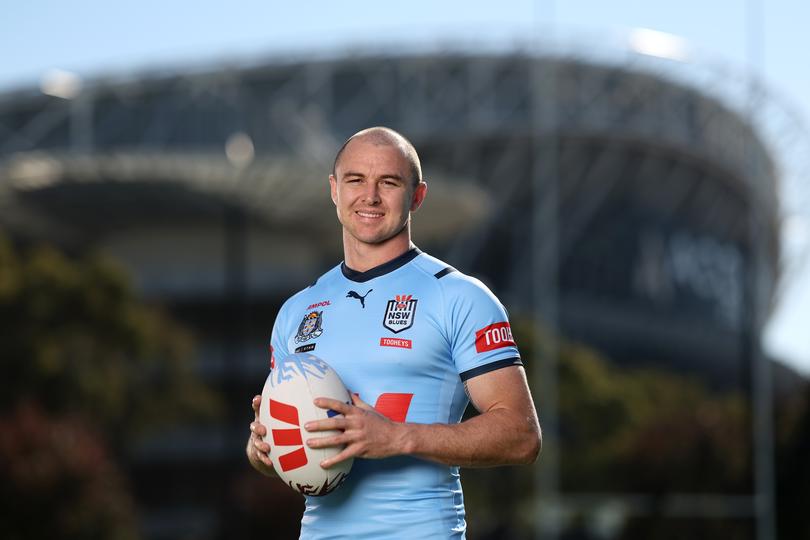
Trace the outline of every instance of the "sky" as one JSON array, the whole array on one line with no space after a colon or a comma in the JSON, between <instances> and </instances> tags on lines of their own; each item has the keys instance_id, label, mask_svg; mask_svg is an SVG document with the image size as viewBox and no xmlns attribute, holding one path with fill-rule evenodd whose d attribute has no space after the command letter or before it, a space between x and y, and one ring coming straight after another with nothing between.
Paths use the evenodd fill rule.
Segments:
<instances>
[{"instance_id":1,"label":"sky","mask_svg":"<svg viewBox=\"0 0 810 540\"><path fill-rule=\"evenodd\" d=\"M143 72L259 62L290 54L323 53L332 54L370 46L382 48L398 44L431 45L479 43L507 45L536 37L580 42L585 46L598 46L600 40L641 27L682 37L690 46L692 62L728 66L739 72L751 72L761 79L778 102L794 112L804 129L810 122L810 64L805 53L810 49L810 34L805 26L810 17L810 2L803 0L682 0L668 3L633 0L499 0L495 2L413 0L394 4L379 1L317 2L147 0L113 2L97 0L28 0L24 2L0 1L0 91L38 85L42 75L53 68L73 72L83 77L122 76ZM810 314L810 264L802 270L789 272L778 298L778 304L765 332L765 349L810 376L810 337L806 331ZM793 219L786 244L791 252L805 252L810 242L807 220ZM799 147L798 152L810 157L810 148Z\"/></svg>"}]
</instances>

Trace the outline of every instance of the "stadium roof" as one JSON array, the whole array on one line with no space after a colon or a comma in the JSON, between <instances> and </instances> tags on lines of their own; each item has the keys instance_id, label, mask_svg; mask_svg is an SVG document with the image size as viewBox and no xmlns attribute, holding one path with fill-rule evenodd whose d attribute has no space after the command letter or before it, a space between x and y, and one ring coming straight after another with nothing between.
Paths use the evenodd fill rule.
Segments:
<instances>
[{"instance_id":1,"label":"stadium roof","mask_svg":"<svg viewBox=\"0 0 810 540\"><path fill-rule=\"evenodd\" d=\"M40 152L18 154L0 164L0 224L32 238L56 238L67 244L83 243L110 230L137 226L147 220L152 223L207 222L221 220L227 211L241 211L253 222L266 227L282 227L329 232L335 230L335 220L321 218L334 212L326 183L327 170L308 162L282 157L262 157L243 167L235 166L223 156L210 153L115 152L101 155ZM424 206L417 221L421 238L428 241L447 239L483 217L486 210L484 193L478 188L441 178L431 179L429 203ZM302 219L302 214L311 216L316 219Z\"/></svg>"}]
</instances>

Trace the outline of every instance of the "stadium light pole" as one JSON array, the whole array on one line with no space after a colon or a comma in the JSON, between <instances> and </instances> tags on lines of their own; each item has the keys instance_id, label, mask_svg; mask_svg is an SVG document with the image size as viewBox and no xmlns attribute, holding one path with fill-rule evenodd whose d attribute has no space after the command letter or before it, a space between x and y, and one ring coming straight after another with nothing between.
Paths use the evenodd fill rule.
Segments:
<instances>
[{"instance_id":1,"label":"stadium light pole","mask_svg":"<svg viewBox=\"0 0 810 540\"><path fill-rule=\"evenodd\" d=\"M763 258L757 254L770 251L764 244L770 237L765 231L768 225L758 218L756 209L752 201L748 217L749 262L745 280L747 288L743 328L745 344L750 382L752 444L754 483L754 511L756 527L756 539L761 540L772 540L776 538L773 437L772 380L770 360L762 354L759 331L762 326L762 318L767 309L758 288L759 267ZM746 7L748 71L748 106L747 115L751 126L755 125L755 114L759 97L758 75L764 69L764 5L762 0L747 0ZM752 182L759 180L757 163L752 163L748 169L754 175ZM746 152L749 157L757 154Z\"/></svg>"},{"instance_id":2,"label":"stadium light pole","mask_svg":"<svg viewBox=\"0 0 810 540\"><path fill-rule=\"evenodd\" d=\"M558 152L556 105L556 64L552 58L541 59L541 24L544 19L548 21L545 36L552 38L555 8L554 0L537 0L534 5L534 30L530 49L531 83L531 145L532 225L531 258L533 278L532 285L535 367L532 371L532 386L537 392L538 411L543 432L543 452L535 473L534 525L536 538L555 539L561 534L562 509L559 494L558 377L558 284L558 233L559 183L557 162Z\"/></svg>"}]
</instances>

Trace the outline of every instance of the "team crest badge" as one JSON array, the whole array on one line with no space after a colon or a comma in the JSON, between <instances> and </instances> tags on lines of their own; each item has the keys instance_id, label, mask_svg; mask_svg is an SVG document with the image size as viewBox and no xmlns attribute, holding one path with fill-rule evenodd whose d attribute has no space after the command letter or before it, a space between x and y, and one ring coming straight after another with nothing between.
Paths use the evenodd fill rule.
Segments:
<instances>
[{"instance_id":1,"label":"team crest badge","mask_svg":"<svg viewBox=\"0 0 810 540\"><path fill-rule=\"evenodd\" d=\"M398 333L408 329L413 326L417 304L417 299L413 299L411 295L397 295L394 299L388 301L386 308L383 322L383 326L394 333Z\"/></svg>"},{"instance_id":2,"label":"team crest badge","mask_svg":"<svg viewBox=\"0 0 810 540\"><path fill-rule=\"evenodd\" d=\"M302 343L318 337L322 334L322 315L323 311L313 311L305 315L299 326L297 333L294 339L298 343Z\"/></svg>"}]
</instances>

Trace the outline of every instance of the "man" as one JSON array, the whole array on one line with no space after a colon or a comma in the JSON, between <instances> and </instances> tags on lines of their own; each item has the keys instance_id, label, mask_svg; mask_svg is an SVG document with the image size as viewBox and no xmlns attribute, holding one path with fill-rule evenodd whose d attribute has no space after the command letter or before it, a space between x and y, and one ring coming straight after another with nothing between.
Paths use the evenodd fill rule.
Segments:
<instances>
[{"instance_id":1,"label":"man","mask_svg":"<svg viewBox=\"0 0 810 540\"><path fill-rule=\"evenodd\" d=\"M305 442L314 448L346 445L344 450L320 464L324 469L353 456L356 461L343 487L324 497L307 497L300 538L464 538L466 524L458 468L533 463L540 452L541 438L536 412L503 306L483 284L419 250L411 242L410 215L422 205L427 192L416 150L401 134L387 128L376 127L357 132L339 150L329 182L343 236L344 262L320 277L314 284L290 298L281 308L270 339L276 358L303 349L326 359L353 393L353 405L319 397L314 404L343 414L303 426L313 436ZM256 396L247 453L250 463L263 474L273 475L268 444L262 441L267 429L257 421L260 396ZM460 423L469 399L481 413ZM310 319L317 320L317 332L301 331ZM318 437L318 431L341 429L340 435Z\"/></svg>"}]
</instances>

